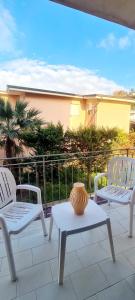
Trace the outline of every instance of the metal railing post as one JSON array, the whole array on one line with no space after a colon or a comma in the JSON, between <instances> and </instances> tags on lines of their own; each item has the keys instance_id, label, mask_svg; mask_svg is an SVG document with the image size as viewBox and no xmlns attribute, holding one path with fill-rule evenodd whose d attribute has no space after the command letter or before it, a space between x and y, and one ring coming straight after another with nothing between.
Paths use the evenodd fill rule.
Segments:
<instances>
[{"instance_id":1,"label":"metal railing post","mask_svg":"<svg viewBox=\"0 0 135 300\"><path fill-rule=\"evenodd\" d=\"M45 207L45 216L47 216L47 205L46 190L46 178L45 163L45 158L43 155L43 195Z\"/></svg>"}]
</instances>

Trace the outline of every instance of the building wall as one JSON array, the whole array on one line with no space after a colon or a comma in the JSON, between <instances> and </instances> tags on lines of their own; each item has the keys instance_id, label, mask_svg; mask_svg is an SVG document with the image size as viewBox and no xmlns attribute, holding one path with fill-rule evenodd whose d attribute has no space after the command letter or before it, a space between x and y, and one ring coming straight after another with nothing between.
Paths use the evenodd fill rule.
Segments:
<instances>
[{"instance_id":1,"label":"building wall","mask_svg":"<svg viewBox=\"0 0 135 300\"><path fill-rule=\"evenodd\" d=\"M125 132L129 132L130 116L130 110L131 104L126 103L109 101L110 102L104 101L97 103L97 109L96 126L99 127L104 126L102 127L107 127L111 128L113 127L117 127L124 130Z\"/></svg>"},{"instance_id":2,"label":"building wall","mask_svg":"<svg viewBox=\"0 0 135 300\"><path fill-rule=\"evenodd\" d=\"M19 96L11 95L9 97L9 101L11 104L11 105L15 106L16 101L21 98Z\"/></svg>"},{"instance_id":3,"label":"building wall","mask_svg":"<svg viewBox=\"0 0 135 300\"><path fill-rule=\"evenodd\" d=\"M61 98L54 96L44 96L46 95L41 96L35 95L31 95L27 94L24 98L29 104L29 106L38 109L41 113L40 115L42 119L46 122L52 122L56 125L60 121L65 131L68 128L76 129L80 125L84 125L84 120L85 110L82 104L81 103L80 99L74 100L70 98L65 97Z\"/></svg>"},{"instance_id":4,"label":"building wall","mask_svg":"<svg viewBox=\"0 0 135 300\"><path fill-rule=\"evenodd\" d=\"M85 120L85 126L88 127L92 125L96 126L97 114L97 101L96 99L92 99L90 100L86 100L86 104L85 111L86 109Z\"/></svg>"},{"instance_id":5,"label":"building wall","mask_svg":"<svg viewBox=\"0 0 135 300\"><path fill-rule=\"evenodd\" d=\"M37 109L41 112L40 117L46 122L52 122L56 124L60 121L65 131L68 128L72 129L76 129L80 126L89 126L94 125L98 127L117 127L122 129L126 132L129 132L130 116L130 111L131 103L123 103L119 101L104 100L104 99L100 100L94 97L90 99L86 98L83 100L82 98L62 97L54 95L40 95L31 93L25 93L20 96L14 95L9 95L9 100L13 106L15 103L18 98L19 99L27 101L29 103L29 107L33 107ZM3 95L6 101L8 96L3 94Z\"/></svg>"},{"instance_id":6,"label":"building wall","mask_svg":"<svg viewBox=\"0 0 135 300\"><path fill-rule=\"evenodd\" d=\"M77 129L77 128L85 125L86 111L86 105L85 101L81 100L82 101L78 100L79 101L73 100L70 105L70 111L69 128L72 129Z\"/></svg>"}]
</instances>

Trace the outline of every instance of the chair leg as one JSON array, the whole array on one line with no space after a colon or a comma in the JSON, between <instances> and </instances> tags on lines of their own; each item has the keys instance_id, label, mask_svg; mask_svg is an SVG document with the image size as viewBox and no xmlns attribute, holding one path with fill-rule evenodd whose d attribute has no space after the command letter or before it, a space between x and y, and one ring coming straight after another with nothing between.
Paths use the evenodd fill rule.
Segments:
<instances>
[{"instance_id":1,"label":"chair leg","mask_svg":"<svg viewBox=\"0 0 135 300\"><path fill-rule=\"evenodd\" d=\"M13 253L12 248L10 236L8 233L3 230L3 233L5 244L7 255L9 266L10 273L11 275L11 279L12 281L16 281L17 279L15 266Z\"/></svg>"},{"instance_id":2,"label":"chair leg","mask_svg":"<svg viewBox=\"0 0 135 300\"><path fill-rule=\"evenodd\" d=\"M59 272L58 281L59 285L63 285L64 268L65 258L66 242L66 236L67 238L66 232L62 232L61 234L60 232L60 238L59 253Z\"/></svg>"},{"instance_id":3,"label":"chair leg","mask_svg":"<svg viewBox=\"0 0 135 300\"><path fill-rule=\"evenodd\" d=\"M133 214L134 204L132 203L130 203L130 215L129 228L129 237L132 238L133 234Z\"/></svg>"},{"instance_id":4,"label":"chair leg","mask_svg":"<svg viewBox=\"0 0 135 300\"><path fill-rule=\"evenodd\" d=\"M50 220L49 233L49 240L51 240L51 237L53 225L53 218L51 214Z\"/></svg>"},{"instance_id":5,"label":"chair leg","mask_svg":"<svg viewBox=\"0 0 135 300\"><path fill-rule=\"evenodd\" d=\"M94 197L94 201L97 202L97 195L95 193Z\"/></svg>"},{"instance_id":6,"label":"chair leg","mask_svg":"<svg viewBox=\"0 0 135 300\"><path fill-rule=\"evenodd\" d=\"M108 202L108 206L110 206L111 201L109 199Z\"/></svg>"},{"instance_id":7,"label":"chair leg","mask_svg":"<svg viewBox=\"0 0 135 300\"><path fill-rule=\"evenodd\" d=\"M109 239L110 243L111 253L112 254L113 262L115 262L115 254L113 242L112 232L111 227L111 223L109 217L107 220L107 226Z\"/></svg>"},{"instance_id":8,"label":"chair leg","mask_svg":"<svg viewBox=\"0 0 135 300\"><path fill-rule=\"evenodd\" d=\"M44 215L43 210L40 214L41 223L42 223L43 232L44 236L47 236L47 232L44 218Z\"/></svg>"}]
</instances>

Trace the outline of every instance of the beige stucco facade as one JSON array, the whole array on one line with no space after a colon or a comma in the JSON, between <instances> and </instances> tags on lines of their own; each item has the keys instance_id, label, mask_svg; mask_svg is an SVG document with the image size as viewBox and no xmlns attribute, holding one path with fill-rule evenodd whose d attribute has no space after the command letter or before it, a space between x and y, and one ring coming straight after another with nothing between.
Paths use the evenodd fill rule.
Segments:
<instances>
[{"instance_id":1,"label":"beige stucco facade","mask_svg":"<svg viewBox=\"0 0 135 300\"><path fill-rule=\"evenodd\" d=\"M76 129L81 126L82 127L88 127L94 125L97 127L106 127L111 128L116 127L122 129L126 132L129 132L130 122L130 115L131 105L135 101L132 99L118 98L110 96L102 95L91 95L85 96L70 94L40 90L24 88L17 88L11 86L6 92L0 93L0 96L4 98L6 102L8 98L12 105L15 105L17 99L23 100L28 102L29 106L38 109L40 112L40 117L46 122L52 122L56 125L60 121L65 131L68 128L72 129Z\"/></svg>"},{"instance_id":2,"label":"beige stucco facade","mask_svg":"<svg viewBox=\"0 0 135 300\"><path fill-rule=\"evenodd\" d=\"M56 125L59 121L63 124L64 128L65 129L66 129L69 123L70 108L70 104L71 100L67 99L67 100L63 98L63 99L56 98L51 96L47 96L31 95L26 95L25 99L29 104L30 107L33 107L37 109L41 112L40 115L43 120L48 123L48 122L52 122Z\"/></svg>"},{"instance_id":3,"label":"beige stucco facade","mask_svg":"<svg viewBox=\"0 0 135 300\"><path fill-rule=\"evenodd\" d=\"M113 102L110 101L109 103L106 101L102 102L99 102L97 106L97 112L96 123L97 127L103 127L101 126L112 128L112 127L116 127L122 129L126 132L129 132L130 116L130 105L129 103Z\"/></svg>"},{"instance_id":4,"label":"beige stucco facade","mask_svg":"<svg viewBox=\"0 0 135 300\"><path fill-rule=\"evenodd\" d=\"M102 127L108 128L112 128L116 127L128 133L130 128L130 118L131 104L133 103L132 99L130 102L128 99L118 99L114 97L104 96L105 97L100 96L96 96L94 97L90 97L90 98L87 102L85 125L88 126L92 125L92 124L99 128Z\"/></svg>"}]
</instances>

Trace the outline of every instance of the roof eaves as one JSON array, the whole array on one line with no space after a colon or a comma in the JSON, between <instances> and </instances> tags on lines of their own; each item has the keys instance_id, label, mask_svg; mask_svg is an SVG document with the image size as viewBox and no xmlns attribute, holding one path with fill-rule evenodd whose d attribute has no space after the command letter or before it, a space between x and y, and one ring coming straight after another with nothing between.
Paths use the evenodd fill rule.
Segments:
<instances>
[{"instance_id":1,"label":"roof eaves","mask_svg":"<svg viewBox=\"0 0 135 300\"><path fill-rule=\"evenodd\" d=\"M126 97L119 97L107 95L97 94L93 94L89 95L85 95L85 98L89 99L94 98L102 101L103 100L118 101L123 102L134 103L135 101L135 99Z\"/></svg>"},{"instance_id":2,"label":"roof eaves","mask_svg":"<svg viewBox=\"0 0 135 300\"><path fill-rule=\"evenodd\" d=\"M24 92L22 93L26 92L27 93L42 94L50 95L59 96L78 98L83 98L83 96L78 94L69 93L53 91L49 90L40 89L25 87L15 86L11 85L7 85L7 91Z\"/></svg>"}]
</instances>

